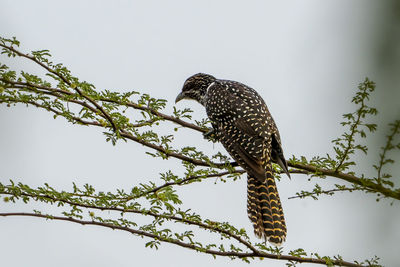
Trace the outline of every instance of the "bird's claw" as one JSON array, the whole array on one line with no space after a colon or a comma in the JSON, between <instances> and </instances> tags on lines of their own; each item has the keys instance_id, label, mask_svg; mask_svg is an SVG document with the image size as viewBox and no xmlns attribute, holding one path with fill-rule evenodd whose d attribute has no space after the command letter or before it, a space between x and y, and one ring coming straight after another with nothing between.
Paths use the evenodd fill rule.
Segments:
<instances>
[{"instance_id":1,"label":"bird's claw","mask_svg":"<svg viewBox=\"0 0 400 267\"><path fill-rule=\"evenodd\" d=\"M213 142L217 142L218 140L217 132L216 132L214 128L209 128L209 130L205 133L203 135L204 139L209 140Z\"/></svg>"}]
</instances>

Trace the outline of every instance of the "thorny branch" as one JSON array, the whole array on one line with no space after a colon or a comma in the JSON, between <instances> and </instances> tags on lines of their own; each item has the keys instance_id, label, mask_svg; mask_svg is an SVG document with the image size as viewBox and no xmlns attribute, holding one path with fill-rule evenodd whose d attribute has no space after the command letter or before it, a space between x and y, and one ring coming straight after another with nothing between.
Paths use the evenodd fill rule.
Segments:
<instances>
[{"instance_id":1,"label":"thorny branch","mask_svg":"<svg viewBox=\"0 0 400 267\"><path fill-rule=\"evenodd\" d=\"M28 216L54 220L67 221L74 223L85 225L94 225L117 230L125 231L135 235L144 236L164 242L171 243L186 248L203 252L211 255L228 257L249 258L257 257L296 262L303 263L311 263L325 265L328 263L323 259L304 257L299 257L288 255L279 255L262 252L255 249L250 252L222 251L202 248L190 243L186 243L175 239L164 238L147 232L126 227L123 227L107 223L94 221L80 220L73 218L58 216L45 215L32 213L0 213L0 216ZM348 262L341 260L332 260L331 264L340 266L359 267L364 266L359 264Z\"/></svg>"},{"instance_id":2,"label":"thorny branch","mask_svg":"<svg viewBox=\"0 0 400 267\"><path fill-rule=\"evenodd\" d=\"M316 192L312 192L298 193L294 196L290 197L287 198L290 199L294 199L299 198L312 197L316 199L315 195L332 195L337 192L341 192L346 191L351 192L359 190L363 190L360 188L334 188L336 189L325 190L321 190Z\"/></svg>"},{"instance_id":3,"label":"thorny branch","mask_svg":"<svg viewBox=\"0 0 400 267\"><path fill-rule=\"evenodd\" d=\"M98 109L110 123L115 132L117 129L112 119L107 112L105 112L103 108L95 101L88 96L82 93L82 91L77 87L72 84L72 82L65 77L59 72L51 68L47 65L35 58L35 57L28 54L25 54L19 51L12 46L7 46L1 43L0 42L0 46L6 49L7 49L21 57L27 58L28 59L39 65L50 73L54 74L58 77L71 88L75 89L82 97L86 99Z\"/></svg>"},{"instance_id":4,"label":"thorny branch","mask_svg":"<svg viewBox=\"0 0 400 267\"><path fill-rule=\"evenodd\" d=\"M49 195L41 195L25 193L21 193L21 196L32 198L45 198L53 202L62 202L74 206L105 211L117 211L123 213L132 213L139 214L147 216L151 216L155 218L161 218L174 221L179 222L186 224L199 226L201 228L210 230L226 235L235 239L240 243L244 245L253 251L257 251L252 245L244 240L238 236L226 230L219 228L215 226L209 225L203 223L182 218L176 216L160 214L155 213L148 210L140 210L128 208L122 208L114 206L115 207L100 206L93 204L88 204L77 202L70 200L59 198L54 197ZM4 193L6 194L13 195L10 193Z\"/></svg>"},{"instance_id":5,"label":"thorny branch","mask_svg":"<svg viewBox=\"0 0 400 267\"><path fill-rule=\"evenodd\" d=\"M362 114L361 112L357 112L357 118L355 122L351 127L350 135L347 141L348 141L343 155L342 155L340 160L335 169L335 172L339 172L338 171L345 161L346 160L348 159L349 152L353 145L354 139L355 134L358 126L360 122ZM365 107L364 101L363 99L361 109Z\"/></svg>"},{"instance_id":6,"label":"thorny branch","mask_svg":"<svg viewBox=\"0 0 400 267\"><path fill-rule=\"evenodd\" d=\"M311 165L307 165L298 163L288 163L289 166L303 170L307 171L311 174L318 173L325 176L329 176L338 178L346 181L353 184L360 185L374 192L378 192L388 197L395 199L400 200L400 191L392 190L372 181L371 179L360 178L353 175L339 172L337 172L334 170L329 170L316 167Z\"/></svg>"},{"instance_id":7,"label":"thorny branch","mask_svg":"<svg viewBox=\"0 0 400 267\"><path fill-rule=\"evenodd\" d=\"M387 136L387 140L386 144L382 149L382 153L380 153L379 163L378 166L374 165L374 166L377 170L377 180L380 185L382 183L382 179L385 175L381 173L382 171L383 166L388 163L394 163L394 161L390 159L387 159L387 153L388 151L393 149L396 147L400 148L400 143L396 145L393 144L393 140L395 136L395 135L400 133L400 120L396 120L393 124L389 124L392 126L391 133Z\"/></svg>"}]
</instances>

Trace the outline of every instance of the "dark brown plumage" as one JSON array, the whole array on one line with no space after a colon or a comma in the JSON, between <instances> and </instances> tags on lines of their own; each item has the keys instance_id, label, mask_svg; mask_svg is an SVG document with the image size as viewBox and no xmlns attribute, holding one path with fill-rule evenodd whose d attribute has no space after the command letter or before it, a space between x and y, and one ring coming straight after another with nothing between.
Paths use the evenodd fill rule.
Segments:
<instances>
[{"instance_id":1,"label":"dark brown plumage","mask_svg":"<svg viewBox=\"0 0 400 267\"><path fill-rule=\"evenodd\" d=\"M193 99L205 106L209 118L212 123L213 131L216 137L223 145L232 157L248 174L247 201L247 209L248 215L253 224L255 235L277 245L281 244L286 239L286 225L279 196L273 175L272 161L280 165L290 178L287 165L282 151L279 133L264 101L255 90L241 83L227 80L220 80L208 74L199 73L188 78L184 84L182 91L176 99L176 103L184 98Z\"/></svg>"}]
</instances>

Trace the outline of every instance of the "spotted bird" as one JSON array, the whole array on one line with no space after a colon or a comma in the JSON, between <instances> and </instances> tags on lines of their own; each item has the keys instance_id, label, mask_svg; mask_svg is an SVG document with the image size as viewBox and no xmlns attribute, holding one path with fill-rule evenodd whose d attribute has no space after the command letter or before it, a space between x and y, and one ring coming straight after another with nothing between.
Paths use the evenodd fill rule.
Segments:
<instances>
[{"instance_id":1,"label":"spotted bird","mask_svg":"<svg viewBox=\"0 0 400 267\"><path fill-rule=\"evenodd\" d=\"M283 154L279 133L275 123L263 99L255 90L239 82L217 79L209 74L199 73L190 77L185 81L182 91L176 98L176 102L185 99L193 99L203 105L212 124L212 128L205 136L213 135L225 148L232 157L247 173L247 213L254 227L254 232L256 236L278 246L285 241L287 231L281 203L273 175L272 162L277 163L289 177L288 166Z\"/></svg>"}]
</instances>

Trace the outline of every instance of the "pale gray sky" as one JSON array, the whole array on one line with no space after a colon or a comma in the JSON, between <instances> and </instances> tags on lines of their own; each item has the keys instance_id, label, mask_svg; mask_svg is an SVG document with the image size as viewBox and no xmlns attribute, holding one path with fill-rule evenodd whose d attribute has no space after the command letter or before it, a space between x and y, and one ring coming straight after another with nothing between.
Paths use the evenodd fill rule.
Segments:
<instances>
[{"instance_id":1,"label":"pale gray sky","mask_svg":"<svg viewBox=\"0 0 400 267\"><path fill-rule=\"evenodd\" d=\"M187 76L200 72L210 73L219 78L237 80L254 87L265 99L279 127L286 156L315 156L332 152L330 142L343 131L339 126L342 114L354 110L349 101L358 83L368 76L378 84L376 103L381 112L380 124L399 117L399 78L395 69L399 62L399 31L392 23L398 21L394 1L176 1L27 1L1 0L0 5L0 35L4 37L17 36L24 50L49 49L57 62L62 62L77 76L96 85L98 89L122 91L134 90L169 100L167 111L172 109L173 102ZM143 154L148 150L135 143L119 143L114 147L107 143L100 130L68 124L62 119L54 120L48 113L33 108L0 106L0 181L4 183L10 178L37 187L46 182L60 189L70 189L73 181L80 185L90 183L100 190L128 189L141 182L158 179L158 173L176 168L178 161L157 161ZM244 262L209 256L166 244L157 251L144 247L146 240L125 233L75 224L14 217L0 219L0 250L2 266L158 266L249 266ZM293 175L292 181L284 178L278 185L288 226L288 237L284 250L303 248L307 251L331 256L339 254L348 260L360 260L378 255L386 266L397 266L400 212L398 201L391 207L388 201L376 202L374 195L344 193L329 197L322 197L320 201L287 199L297 192L312 187L305 176ZM214 184L214 180L189 185L180 189L184 202L183 207L190 208L210 219L229 222L252 233L251 226L246 214L246 182L244 178L239 181ZM177 146L196 144L207 152L216 152L221 146L207 143L198 132L180 131ZM193 102L181 102L178 107L192 107L198 120L206 115L203 108ZM368 160L377 161L377 152L373 148L368 157L362 158L367 173L372 174ZM1 211L27 210L23 204L13 205L0 202ZM255 260L252 266L285 266L285 262ZM36 71L30 64L10 63L15 67ZM369 144L375 149L381 146L379 134ZM328 186L340 181L330 178L318 183ZM1 62L10 62L2 57Z\"/></svg>"}]
</instances>

